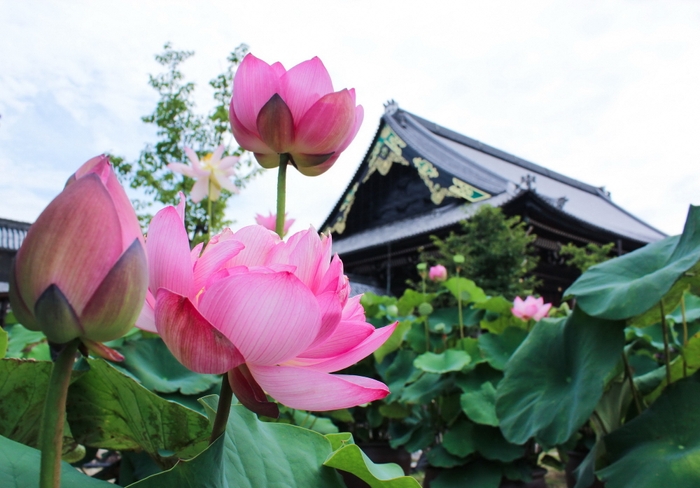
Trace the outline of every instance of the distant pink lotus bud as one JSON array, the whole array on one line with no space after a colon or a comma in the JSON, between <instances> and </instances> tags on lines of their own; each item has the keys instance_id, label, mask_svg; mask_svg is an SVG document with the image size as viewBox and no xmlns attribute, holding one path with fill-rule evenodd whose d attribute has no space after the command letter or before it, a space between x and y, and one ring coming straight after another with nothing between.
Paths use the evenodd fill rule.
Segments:
<instances>
[{"instance_id":1,"label":"distant pink lotus bud","mask_svg":"<svg viewBox=\"0 0 700 488\"><path fill-rule=\"evenodd\" d=\"M150 278L146 304L137 323L138 327L159 333L173 354L184 365L195 372L216 374L227 373L235 396L247 407L261 414L275 417L278 406L267 401L265 393L291 408L319 411L351 407L385 397L390 392L383 383L363 377L328 374L348 367L370 354L388 339L397 324L377 329L366 321L359 297L348 298L349 284L338 256L331 256L330 237L320 237L313 229L293 234L285 243L273 232L259 225L246 227L234 233L227 229L212 238L205 248L200 244L191 251L183 221L184 205L183 199L178 207L168 207L160 211L151 222L147 243Z\"/></svg>"},{"instance_id":2,"label":"distant pink lotus bud","mask_svg":"<svg viewBox=\"0 0 700 488\"><path fill-rule=\"evenodd\" d=\"M429 278L433 281L437 281L439 282L447 280L447 269L442 265L437 265L431 267L429 271Z\"/></svg>"},{"instance_id":3,"label":"distant pink lotus bud","mask_svg":"<svg viewBox=\"0 0 700 488\"><path fill-rule=\"evenodd\" d=\"M513 315L525 321L532 319L538 321L547 316L552 304L550 303L545 304L542 297L536 298L532 296L528 296L524 301L520 297L516 297L514 301L514 305L511 311Z\"/></svg>"},{"instance_id":4,"label":"distant pink lotus bud","mask_svg":"<svg viewBox=\"0 0 700 488\"><path fill-rule=\"evenodd\" d=\"M56 343L64 343L78 337L87 343L109 341L120 337L132 327L141 310L148 283L146 256L143 238L136 215L106 156L98 156L85 163L68 181L65 188L48 206L31 227L16 257L10 278L10 298L13 311L21 324L32 330L42 330L49 340Z\"/></svg>"},{"instance_id":5,"label":"distant pink lotus bud","mask_svg":"<svg viewBox=\"0 0 700 488\"><path fill-rule=\"evenodd\" d=\"M276 214L270 213L267 217L260 214L256 214L255 220L257 224L262 226L269 230L276 232ZM295 221L295 219L286 219L287 214L285 214L285 219L283 231L283 235L286 235L291 227Z\"/></svg>"},{"instance_id":6,"label":"distant pink lotus bud","mask_svg":"<svg viewBox=\"0 0 700 488\"><path fill-rule=\"evenodd\" d=\"M249 53L243 60L234 77L232 98L230 108L230 120L233 134L241 147L254 153L259 164L265 168L279 167L280 154L288 154L293 165L305 176L317 176L328 170L352 141L359 130L363 117L363 107L356 105L354 88L334 92L330 76L320 59L316 57L287 70L278 62L270 65Z\"/></svg>"},{"instance_id":7,"label":"distant pink lotus bud","mask_svg":"<svg viewBox=\"0 0 700 488\"><path fill-rule=\"evenodd\" d=\"M232 193L238 193L238 188L229 178L235 174L235 166L240 158L232 156L221 158L225 149L222 144L216 148L213 154L209 154L200 160L194 151L189 148L185 148L185 152L192 166L181 163L171 163L167 167L175 172L187 176L196 180L190 194L192 201L197 203L208 196L211 201L218 201L222 187Z\"/></svg>"}]
</instances>

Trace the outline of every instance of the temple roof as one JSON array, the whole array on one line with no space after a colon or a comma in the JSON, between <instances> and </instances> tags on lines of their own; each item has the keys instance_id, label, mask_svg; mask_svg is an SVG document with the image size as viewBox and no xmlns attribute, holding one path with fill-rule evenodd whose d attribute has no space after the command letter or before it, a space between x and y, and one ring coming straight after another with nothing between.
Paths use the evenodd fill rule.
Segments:
<instances>
[{"instance_id":1,"label":"temple roof","mask_svg":"<svg viewBox=\"0 0 700 488\"><path fill-rule=\"evenodd\" d=\"M581 223L586 232L599 232L605 235L633 240L641 244L660 240L666 235L616 205L605 190L555 172L440 126L399 108L393 101L387 106L372 144L351 182L321 228L334 234L334 251L342 253L391 242L419 234L430 233L468 218L484 203L500 207L526 193L535 198L539 207L568 221Z\"/></svg>"}]
</instances>

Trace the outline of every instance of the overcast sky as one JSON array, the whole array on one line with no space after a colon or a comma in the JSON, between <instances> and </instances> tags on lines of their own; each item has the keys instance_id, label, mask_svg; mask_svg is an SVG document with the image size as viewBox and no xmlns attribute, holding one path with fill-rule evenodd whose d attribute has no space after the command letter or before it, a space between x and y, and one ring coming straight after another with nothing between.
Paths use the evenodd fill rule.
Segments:
<instances>
[{"instance_id":1,"label":"overcast sky","mask_svg":"<svg viewBox=\"0 0 700 488\"><path fill-rule=\"evenodd\" d=\"M328 173L308 179L290 171L288 210L297 219L296 230L322 223L351 178L371 142L387 99L395 99L402 108L456 131L556 171L611 191L614 202L668 234L680 233L689 203L700 203L700 2L692 1L436 1L303 0L289 1L173 1L111 0L61 1L0 0L0 217L32 222L80 164L98 153L111 152L134 160L147 141L155 141L154 132L139 119L152 111L158 96L147 84L148 74L160 71L153 57L170 40L176 49L194 50L196 55L182 66L187 76L198 84L201 109L206 112L211 94L206 83L224 69L226 55L241 43L247 43L254 54L269 62L280 60L287 68L318 54L330 72L336 89L355 87L366 119L356 140ZM228 215L240 225L252 223L254 214L274 209L274 172L270 172L229 201Z\"/></svg>"}]
</instances>

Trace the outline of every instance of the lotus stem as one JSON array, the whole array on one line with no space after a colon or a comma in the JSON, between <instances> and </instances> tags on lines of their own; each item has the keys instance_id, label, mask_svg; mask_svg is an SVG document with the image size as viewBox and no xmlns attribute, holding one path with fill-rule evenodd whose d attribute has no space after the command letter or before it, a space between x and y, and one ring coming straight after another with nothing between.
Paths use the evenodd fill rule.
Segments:
<instances>
[{"instance_id":1,"label":"lotus stem","mask_svg":"<svg viewBox=\"0 0 700 488\"><path fill-rule=\"evenodd\" d=\"M456 268L457 284L457 290L458 312L459 327L460 335L460 339L464 339L463 322L463 313L462 309L461 290L459 275L460 268L458 267Z\"/></svg>"},{"instance_id":2,"label":"lotus stem","mask_svg":"<svg viewBox=\"0 0 700 488\"><path fill-rule=\"evenodd\" d=\"M666 373L667 385L671 384L670 352L669 343L668 330L668 326L666 321L664 309L662 300L659 303L660 307L661 319L663 333L664 347L664 357L666 369Z\"/></svg>"},{"instance_id":3,"label":"lotus stem","mask_svg":"<svg viewBox=\"0 0 700 488\"><path fill-rule=\"evenodd\" d=\"M628 380L638 413L638 414L642 414L642 408L641 403L638 392L634 384L633 377L633 372L629 363L626 355L624 351L622 353L622 357L625 369L625 373Z\"/></svg>"},{"instance_id":4,"label":"lotus stem","mask_svg":"<svg viewBox=\"0 0 700 488\"><path fill-rule=\"evenodd\" d=\"M61 461L65 418L65 408L71 374L80 340L76 339L66 344L53 365L46 398L42 420L39 443L41 452L40 473L40 488L60 488Z\"/></svg>"},{"instance_id":5,"label":"lotus stem","mask_svg":"<svg viewBox=\"0 0 700 488\"><path fill-rule=\"evenodd\" d=\"M280 154L280 160L277 185L277 203L276 226L276 232L282 239L284 236L284 229L286 206L286 174L289 158L287 154Z\"/></svg>"},{"instance_id":6,"label":"lotus stem","mask_svg":"<svg viewBox=\"0 0 700 488\"><path fill-rule=\"evenodd\" d=\"M686 317L686 310L685 306L684 295L681 295L681 309L683 328L683 352L682 356L683 366L683 374L684 378L687 377L687 363L685 354L688 341L688 329Z\"/></svg>"},{"instance_id":7,"label":"lotus stem","mask_svg":"<svg viewBox=\"0 0 700 488\"><path fill-rule=\"evenodd\" d=\"M222 382L216 414L212 429L210 440L210 445L222 434L225 432L232 402L232 391L228 377L228 373L224 373L222 377Z\"/></svg>"}]
</instances>

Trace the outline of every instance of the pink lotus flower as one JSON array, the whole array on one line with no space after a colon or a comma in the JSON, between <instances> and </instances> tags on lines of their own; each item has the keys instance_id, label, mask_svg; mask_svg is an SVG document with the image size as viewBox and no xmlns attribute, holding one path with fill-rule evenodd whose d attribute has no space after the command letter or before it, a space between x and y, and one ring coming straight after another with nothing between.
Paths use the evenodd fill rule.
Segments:
<instances>
[{"instance_id":1,"label":"pink lotus flower","mask_svg":"<svg viewBox=\"0 0 700 488\"><path fill-rule=\"evenodd\" d=\"M238 193L238 187L228 178L235 174L235 166L240 158L232 156L222 158L224 146L220 144L213 153L208 155L199 160L195 152L188 147L184 150L192 166L181 163L171 163L167 167L174 172L182 174L196 180L190 194L193 202L197 203L208 196L213 201L218 201L222 187L232 193Z\"/></svg>"},{"instance_id":2,"label":"pink lotus flower","mask_svg":"<svg viewBox=\"0 0 700 488\"><path fill-rule=\"evenodd\" d=\"M523 301L520 297L516 297L514 301L514 306L511 311L513 315L525 321L532 319L538 321L547 316L552 304L550 303L545 304L542 297L536 298L529 296Z\"/></svg>"},{"instance_id":3,"label":"pink lotus flower","mask_svg":"<svg viewBox=\"0 0 700 488\"><path fill-rule=\"evenodd\" d=\"M363 117L363 107L356 105L354 89L334 92L330 76L319 58L315 57L296 66L287 71L279 62L270 65L248 53L235 74L230 112L230 118L233 134L242 148L253 152L258 162L265 168L274 168L280 165L280 154L288 154L293 165L304 175L317 176L328 170L352 141L359 130Z\"/></svg>"},{"instance_id":4,"label":"pink lotus flower","mask_svg":"<svg viewBox=\"0 0 700 488\"><path fill-rule=\"evenodd\" d=\"M200 244L191 251L183 221L184 204L182 200L178 207L168 207L159 212L151 222L147 240L150 280L146 304L136 326L160 334L176 358L189 369L202 373L228 373L231 386L238 399L251 410L274 417L277 407L267 401L264 391L288 407L317 411L339 409L369 402L386 396L389 392L385 384L363 377L328 374L352 365L378 348L391 334L396 324L378 329L366 322L358 297L348 298L349 284L338 256L331 257L331 238L322 238L312 229L294 234L285 243L274 233L261 226L248 226L234 233L228 229L212 238L205 248Z\"/></svg>"},{"instance_id":5,"label":"pink lotus flower","mask_svg":"<svg viewBox=\"0 0 700 488\"><path fill-rule=\"evenodd\" d=\"M433 281L445 281L447 278L447 269L442 265L437 265L430 268L429 273L429 278Z\"/></svg>"},{"instance_id":6,"label":"pink lotus flower","mask_svg":"<svg viewBox=\"0 0 700 488\"><path fill-rule=\"evenodd\" d=\"M257 224L262 226L269 230L276 232L276 214L270 213L267 217L260 214L256 214L255 220ZM295 221L295 219L286 219L287 214L285 214L285 219L283 231L283 235L286 235L291 227Z\"/></svg>"},{"instance_id":7,"label":"pink lotus flower","mask_svg":"<svg viewBox=\"0 0 700 488\"><path fill-rule=\"evenodd\" d=\"M141 310L148 283L146 256L143 239L136 215L106 156L98 156L86 162L68 181L65 188L47 207L31 227L17 255L10 277L10 298L13 310L18 320L29 329L44 332L51 342L64 343L80 337L85 343L109 341L120 337L132 327Z\"/></svg>"}]
</instances>

